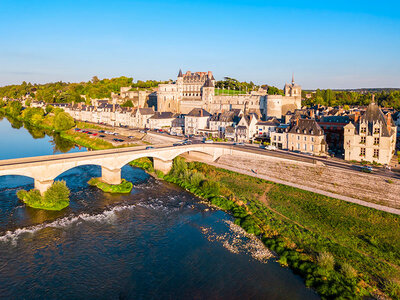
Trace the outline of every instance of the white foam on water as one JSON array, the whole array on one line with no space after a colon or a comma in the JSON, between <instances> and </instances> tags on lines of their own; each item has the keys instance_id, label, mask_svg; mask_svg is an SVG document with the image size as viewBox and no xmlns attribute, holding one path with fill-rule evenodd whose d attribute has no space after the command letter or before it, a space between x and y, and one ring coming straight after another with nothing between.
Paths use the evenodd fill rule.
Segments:
<instances>
[{"instance_id":1,"label":"white foam on water","mask_svg":"<svg viewBox=\"0 0 400 300\"><path fill-rule=\"evenodd\" d=\"M109 210L106 210L99 214L92 215L85 213L80 214L77 216L70 216L55 220L55 221L27 227L23 228L18 228L12 231L8 231L1 235L0 236L0 242L9 242L16 245L17 240L22 237L26 235L32 235L41 230L47 228L57 228L59 229L68 227L75 224L80 224L83 222L106 223L110 223L114 222L118 218L116 213L127 210L132 210L137 205L118 205Z\"/></svg>"},{"instance_id":2,"label":"white foam on water","mask_svg":"<svg viewBox=\"0 0 400 300\"><path fill-rule=\"evenodd\" d=\"M254 259L264 263L268 262L269 259L273 257L272 253L257 237L252 234L247 233L246 231L239 226L228 220L223 221L228 225L229 229L228 233L222 234L216 234L212 228L202 227L200 228L202 232L207 238L210 242L217 242L221 243L223 247L232 253L246 253L251 255Z\"/></svg>"}]
</instances>

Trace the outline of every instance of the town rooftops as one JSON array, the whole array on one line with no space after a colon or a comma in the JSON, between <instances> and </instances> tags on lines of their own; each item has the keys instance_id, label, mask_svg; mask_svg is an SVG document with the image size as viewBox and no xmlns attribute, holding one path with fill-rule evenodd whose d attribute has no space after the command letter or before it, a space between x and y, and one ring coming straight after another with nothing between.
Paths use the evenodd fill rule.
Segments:
<instances>
[{"instance_id":1,"label":"town rooftops","mask_svg":"<svg viewBox=\"0 0 400 300\"><path fill-rule=\"evenodd\" d=\"M176 117L174 113L170 112L155 112L155 114L151 117L149 118L152 119L170 119Z\"/></svg>"},{"instance_id":2,"label":"town rooftops","mask_svg":"<svg viewBox=\"0 0 400 300\"><path fill-rule=\"evenodd\" d=\"M265 121L259 121L255 124L257 125L268 126L279 126L280 124L280 122L276 119L275 118Z\"/></svg>"},{"instance_id":3,"label":"town rooftops","mask_svg":"<svg viewBox=\"0 0 400 300\"><path fill-rule=\"evenodd\" d=\"M374 101L374 98L373 100L368 106L364 114L360 117L360 122L356 125L360 126L360 124L366 124L368 129L367 130L370 135L373 131L373 125L377 123L381 125L382 131L381 135L385 137L388 137L392 135L394 131L391 131L390 126L394 126L390 113L386 118L382 111L379 107Z\"/></svg>"},{"instance_id":4,"label":"town rooftops","mask_svg":"<svg viewBox=\"0 0 400 300\"><path fill-rule=\"evenodd\" d=\"M191 110L187 115L187 116L192 117L207 117L211 116L211 114L205 110L200 108L195 108Z\"/></svg>"},{"instance_id":5,"label":"town rooftops","mask_svg":"<svg viewBox=\"0 0 400 300\"><path fill-rule=\"evenodd\" d=\"M140 114L143 115L154 115L155 113L153 109L154 108L138 108Z\"/></svg>"}]
</instances>

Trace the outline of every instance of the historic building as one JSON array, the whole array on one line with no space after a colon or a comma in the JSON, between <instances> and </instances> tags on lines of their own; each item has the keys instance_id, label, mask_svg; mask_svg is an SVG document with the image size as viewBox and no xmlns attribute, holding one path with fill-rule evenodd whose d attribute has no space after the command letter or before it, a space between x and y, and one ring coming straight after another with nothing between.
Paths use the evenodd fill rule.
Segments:
<instances>
[{"instance_id":1,"label":"historic building","mask_svg":"<svg viewBox=\"0 0 400 300\"><path fill-rule=\"evenodd\" d=\"M157 111L168 111L176 113L188 113L194 108L202 108L213 114L234 109L241 109L245 114L254 113L260 117L262 116L275 117L279 119L289 111L301 108L301 87L295 83L293 78L291 84L286 84L284 88L284 96L280 95L268 95L266 90L253 91L249 94L229 95L215 95L215 79L211 71L205 72L197 72L193 73L188 70L184 75L180 70L176 82L165 84L160 84L158 88L157 97Z\"/></svg>"},{"instance_id":2,"label":"historic building","mask_svg":"<svg viewBox=\"0 0 400 300\"><path fill-rule=\"evenodd\" d=\"M307 153L315 155L324 155L327 150L327 145L325 139L324 133L322 129L314 119L296 119L296 121L292 122L289 127L281 129L271 133L271 143L275 146L280 149L287 149L293 151L298 151L303 153Z\"/></svg>"},{"instance_id":3,"label":"historic building","mask_svg":"<svg viewBox=\"0 0 400 300\"><path fill-rule=\"evenodd\" d=\"M372 101L363 115L353 123L350 123L344 127L344 140L345 160L364 161L374 162L382 164L389 164L395 152L397 127L394 125L390 112L385 116L380 108L374 101L374 95Z\"/></svg>"}]
</instances>

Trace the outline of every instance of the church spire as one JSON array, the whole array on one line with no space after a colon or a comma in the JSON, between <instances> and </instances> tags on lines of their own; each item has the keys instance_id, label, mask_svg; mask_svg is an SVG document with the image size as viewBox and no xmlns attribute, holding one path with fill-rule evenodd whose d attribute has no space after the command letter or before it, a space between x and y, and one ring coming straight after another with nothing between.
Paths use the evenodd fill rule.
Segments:
<instances>
[{"instance_id":1,"label":"church spire","mask_svg":"<svg viewBox=\"0 0 400 300\"><path fill-rule=\"evenodd\" d=\"M178 75L178 77L183 77L181 69L180 68Z\"/></svg>"},{"instance_id":2,"label":"church spire","mask_svg":"<svg viewBox=\"0 0 400 300\"><path fill-rule=\"evenodd\" d=\"M292 74L292 85L294 85L294 71Z\"/></svg>"}]
</instances>

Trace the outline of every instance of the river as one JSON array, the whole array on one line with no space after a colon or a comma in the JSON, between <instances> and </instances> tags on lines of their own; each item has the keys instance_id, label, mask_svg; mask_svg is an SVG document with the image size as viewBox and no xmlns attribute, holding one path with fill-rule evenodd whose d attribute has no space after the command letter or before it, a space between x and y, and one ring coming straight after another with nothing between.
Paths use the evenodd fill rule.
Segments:
<instances>
[{"instance_id":1,"label":"river","mask_svg":"<svg viewBox=\"0 0 400 300\"><path fill-rule=\"evenodd\" d=\"M33 189L33 179L21 176L0 176L0 298L8 299L35 298L60 299L318 299L317 295L305 286L303 280L286 268L282 268L261 244L232 223L232 218L222 211L210 209L197 198L178 187L152 178L141 169L125 166L122 170L122 177L134 183L134 188L129 195L110 195L88 185L87 181L92 177L100 176L100 167L91 165L74 168L60 175L57 179L65 180L71 191L71 205L58 213L27 208L16 196L17 189ZM20 123L13 121L14 129L8 119L4 118L0 121L1 146L0 159L53 154L76 151L85 151L57 137L51 137L42 131L23 127Z\"/></svg>"}]
</instances>

